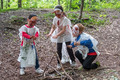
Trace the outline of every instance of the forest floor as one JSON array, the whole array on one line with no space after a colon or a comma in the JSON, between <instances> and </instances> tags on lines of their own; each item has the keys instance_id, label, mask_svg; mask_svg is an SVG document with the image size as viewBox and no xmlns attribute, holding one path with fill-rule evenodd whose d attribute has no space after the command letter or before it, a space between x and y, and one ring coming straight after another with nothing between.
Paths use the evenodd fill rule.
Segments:
<instances>
[{"instance_id":1,"label":"forest floor","mask_svg":"<svg viewBox=\"0 0 120 80\"><path fill-rule=\"evenodd\" d=\"M43 14L50 13L53 11L51 10L38 10L32 9L34 10L22 10L12 11L1 13L0 14L0 80L56 80L60 80L59 75L54 72L53 72L53 68L49 67L47 68L46 73L46 78L42 76L39 74L35 73L34 68L28 68L25 70L26 74L22 76L19 75L19 63L17 60L19 54L20 44L20 40L18 34L18 30L21 26L25 24L21 23L21 25L14 24L11 23L11 16L19 16L25 18L27 18L28 15L32 13L34 13L42 16L39 16L39 19L36 26L40 29L40 39L37 41L36 46L39 58L40 67L44 70L47 64L45 63L49 63L49 62L54 54L56 53L56 45L52 43L51 43L50 39L45 36L49 31L51 27L52 21L52 19L48 20L45 20L44 17L42 17ZM103 10L105 11L100 13L107 13L107 17L106 17L110 24L106 24L103 26L97 26L97 29L89 28L86 27L85 33L86 32L90 34L98 40L99 42L98 48L101 54L96 60L100 62L102 66L97 69L88 71L84 70L78 70L77 68L81 65L76 58L77 66L74 68L70 67L70 65L66 64L64 64L68 66L64 68L74 80L120 80L120 12L119 12L115 10ZM56 68L57 61L55 56L50 65ZM65 74L61 71L63 70L58 70L58 71L64 75ZM116 18L112 18L115 16L117 16ZM47 74L49 73L47 72L52 72L52 73ZM68 80L67 78L64 80Z\"/></svg>"}]
</instances>

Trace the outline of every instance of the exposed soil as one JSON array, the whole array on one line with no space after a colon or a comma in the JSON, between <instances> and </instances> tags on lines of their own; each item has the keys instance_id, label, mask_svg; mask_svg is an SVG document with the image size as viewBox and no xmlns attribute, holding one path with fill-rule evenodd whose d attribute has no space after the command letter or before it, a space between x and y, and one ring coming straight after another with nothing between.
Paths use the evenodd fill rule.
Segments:
<instances>
[{"instance_id":1,"label":"exposed soil","mask_svg":"<svg viewBox=\"0 0 120 80\"><path fill-rule=\"evenodd\" d=\"M89 33L90 34L96 38L99 42L98 48L101 54L96 60L100 61L101 65L102 66L95 70L85 71L87 70L77 70L77 68L78 66L79 68L80 64L76 58L76 60L78 65L77 66L76 68L73 69L67 64L64 66L68 65L68 67L64 69L71 75L71 77L75 80L120 80L120 47L119 49L120 45L120 14L118 11L114 10L104 10L106 11L102 13L107 13L107 19L109 19L111 24L107 24L103 27L101 26L97 26L97 30L90 28L86 28L85 32ZM25 18L27 18L28 15L32 13L34 13L38 15L43 15L43 14L52 12L52 10L34 10L34 9L30 11L26 10L23 10L11 11L3 13L0 13L0 80L42 80L44 77L39 74L36 74L34 70L34 68L28 68L24 71L27 73L23 76L20 76L19 73L19 63L17 60L19 54L20 42L18 34L18 29L24 24L19 25L13 24L10 23L10 18L12 15L19 16ZM39 21L38 21L36 26L39 28L40 32L41 35L36 44L38 44L36 46L39 58L40 67L43 69L45 69L46 65L47 62L48 64L54 54L56 53L56 45L50 42L50 39L45 36L49 31L51 27L52 21L50 19L48 23L44 18L39 16ZM56 58L56 57L55 56L50 65L56 68L56 63L57 65ZM47 71L46 69L46 74L52 70L54 69L48 67ZM43 80L46 80L61 80L59 79L50 79L47 78ZM56 73L54 72L51 77L55 77ZM113 16L118 16L115 18L113 18ZM62 72L61 70L58 71ZM64 79L67 80L69 79Z\"/></svg>"}]
</instances>

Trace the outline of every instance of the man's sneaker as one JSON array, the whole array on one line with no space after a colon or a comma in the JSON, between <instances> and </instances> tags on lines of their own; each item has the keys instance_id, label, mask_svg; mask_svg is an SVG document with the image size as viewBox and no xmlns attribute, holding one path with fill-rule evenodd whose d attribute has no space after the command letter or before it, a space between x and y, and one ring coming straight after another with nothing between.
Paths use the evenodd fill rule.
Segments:
<instances>
[{"instance_id":1,"label":"man's sneaker","mask_svg":"<svg viewBox=\"0 0 120 80\"><path fill-rule=\"evenodd\" d=\"M61 66L58 62L57 67L58 70L59 68L60 70Z\"/></svg>"},{"instance_id":2,"label":"man's sneaker","mask_svg":"<svg viewBox=\"0 0 120 80\"><path fill-rule=\"evenodd\" d=\"M71 61L70 64L72 67L76 66L76 62L75 61Z\"/></svg>"},{"instance_id":3,"label":"man's sneaker","mask_svg":"<svg viewBox=\"0 0 120 80\"><path fill-rule=\"evenodd\" d=\"M20 69L20 75L24 75L25 74L24 69Z\"/></svg>"},{"instance_id":4,"label":"man's sneaker","mask_svg":"<svg viewBox=\"0 0 120 80\"><path fill-rule=\"evenodd\" d=\"M96 63L98 66L99 68L100 66L100 62L98 61L96 61Z\"/></svg>"},{"instance_id":5,"label":"man's sneaker","mask_svg":"<svg viewBox=\"0 0 120 80\"><path fill-rule=\"evenodd\" d=\"M43 73L45 71L40 68L39 68L34 71L37 73Z\"/></svg>"}]
</instances>

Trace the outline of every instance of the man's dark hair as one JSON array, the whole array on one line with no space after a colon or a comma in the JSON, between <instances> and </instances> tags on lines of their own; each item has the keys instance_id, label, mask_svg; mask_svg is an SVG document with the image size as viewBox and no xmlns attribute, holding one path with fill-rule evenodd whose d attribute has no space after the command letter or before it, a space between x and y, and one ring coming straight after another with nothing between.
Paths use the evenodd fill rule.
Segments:
<instances>
[{"instance_id":1,"label":"man's dark hair","mask_svg":"<svg viewBox=\"0 0 120 80\"><path fill-rule=\"evenodd\" d=\"M55 8L55 9L59 9L62 10L63 13L63 7L61 5L57 5Z\"/></svg>"},{"instance_id":2,"label":"man's dark hair","mask_svg":"<svg viewBox=\"0 0 120 80\"><path fill-rule=\"evenodd\" d=\"M35 16L38 16L34 14L30 14L28 18L29 19L30 19Z\"/></svg>"}]
</instances>

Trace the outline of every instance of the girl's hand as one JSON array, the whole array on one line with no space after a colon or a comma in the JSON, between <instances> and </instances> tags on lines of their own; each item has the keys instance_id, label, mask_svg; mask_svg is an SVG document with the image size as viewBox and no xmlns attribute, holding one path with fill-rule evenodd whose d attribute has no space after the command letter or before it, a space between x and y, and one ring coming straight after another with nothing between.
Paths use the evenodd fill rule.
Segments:
<instances>
[{"instance_id":1,"label":"girl's hand","mask_svg":"<svg viewBox=\"0 0 120 80\"><path fill-rule=\"evenodd\" d=\"M67 45L68 48L72 48L72 45Z\"/></svg>"},{"instance_id":2,"label":"girl's hand","mask_svg":"<svg viewBox=\"0 0 120 80\"><path fill-rule=\"evenodd\" d=\"M30 39L36 40L36 37L35 36L31 36Z\"/></svg>"},{"instance_id":3,"label":"girl's hand","mask_svg":"<svg viewBox=\"0 0 120 80\"><path fill-rule=\"evenodd\" d=\"M30 39L34 38L32 37L34 36L30 36Z\"/></svg>"},{"instance_id":4,"label":"girl's hand","mask_svg":"<svg viewBox=\"0 0 120 80\"><path fill-rule=\"evenodd\" d=\"M45 36L49 37L53 34L48 34Z\"/></svg>"},{"instance_id":5,"label":"girl's hand","mask_svg":"<svg viewBox=\"0 0 120 80\"><path fill-rule=\"evenodd\" d=\"M34 35L33 38L33 40L36 40L37 39Z\"/></svg>"},{"instance_id":6,"label":"girl's hand","mask_svg":"<svg viewBox=\"0 0 120 80\"><path fill-rule=\"evenodd\" d=\"M52 37L52 38L56 39L58 36L56 35Z\"/></svg>"}]
</instances>

